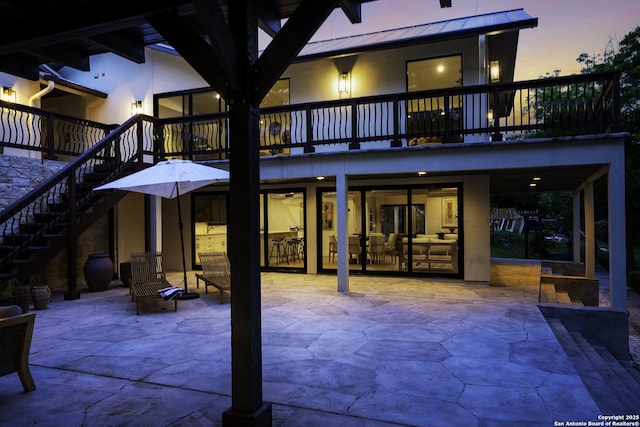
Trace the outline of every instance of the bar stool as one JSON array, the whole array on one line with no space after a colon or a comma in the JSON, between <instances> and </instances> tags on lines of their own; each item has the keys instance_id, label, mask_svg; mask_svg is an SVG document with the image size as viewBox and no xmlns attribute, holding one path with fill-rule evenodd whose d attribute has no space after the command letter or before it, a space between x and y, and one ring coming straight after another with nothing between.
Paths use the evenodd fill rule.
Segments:
<instances>
[{"instance_id":1,"label":"bar stool","mask_svg":"<svg viewBox=\"0 0 640 427\"><path fill-rule=\"evenodd\" d=\"M271 260L274 256L274 250L275 252L276 264L279 264L284 257L286 248L283 242L285 238L272 238L272 246L270 251L269 260L269 264L271 264Z\"/></svg>"}]
</instances>

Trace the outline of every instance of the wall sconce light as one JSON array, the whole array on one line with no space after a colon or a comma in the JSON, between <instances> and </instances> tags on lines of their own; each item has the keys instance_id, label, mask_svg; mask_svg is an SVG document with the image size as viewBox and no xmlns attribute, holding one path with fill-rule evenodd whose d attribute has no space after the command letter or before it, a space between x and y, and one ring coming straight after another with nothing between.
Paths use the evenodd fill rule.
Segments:
<instances>
[{"instance_id":1,"label":"wall sconce light","mask_svg":"<svg viewBox=\"0 0 640 427\"><path fill-rule=\"evenodd\" d=\"M492 127L493 127L494 123L494 113L492 109L489 109L487 114L487 118L489 126Z\"/></svg>"},{"instance_id":2,"label":"wall sconce light","mask_svg":"<svg viewBox=\"0 0 640 427\"><path fill-rule=\"evenodd\" d=\"M492 83L496 83L500 81L500 73L501 75L500 66L500 61L498 60L492 60L491 59L489 68L490 76L490 82Z\"/></svg>"},{"instance_id":3,"label":"wall sconce light","mask_svg":"<svg viewBox=\"0 0 640 427\"><path fill-rule=\"evenodd\" d=\"M16 91L11 89L12 88L3 88L5 87L1 88L0 97L1 100L7 102L16 103Z\"/></svg>"},{"instance_id":4,"label":"wall sconce light","mask_svg":"<svg viewBox=\"0 0 640 427\"><path fill-rule=\"evenodd\" d=\"M347 94L350 92L350 77L349 73L343 72L345 73L340 73L338 76L338 91L340 95Z\"/></svg>"},{"instance_id":5,"label":"wall sconce light","mask_svg":"<svg viewBox=\"0 0 640 427\"><path fill-rule=\"evenodd\" d=\"M131 115L133 116L138 114L142 114L143 110L143 108L142 101L139 100L132 103L131 104Z\"/></svg>"}]
</instances>

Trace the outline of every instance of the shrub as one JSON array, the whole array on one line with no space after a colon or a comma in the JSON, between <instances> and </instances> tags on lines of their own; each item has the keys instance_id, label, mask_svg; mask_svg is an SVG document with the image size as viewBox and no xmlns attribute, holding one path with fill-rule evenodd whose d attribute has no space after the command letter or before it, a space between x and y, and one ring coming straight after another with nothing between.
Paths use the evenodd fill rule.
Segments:
<instances>
[{"instance_id":1,"label":"shrub","mask_svg":"<svg viewBox=\"0 0 640 427\"><path fill-rule=\"evenodd\" d=\"M627 280L628 287L637 293L640 294L640 271L635 270L637 271L631 271L628 276L628 282Z\"/></svg>"}]
</instances>

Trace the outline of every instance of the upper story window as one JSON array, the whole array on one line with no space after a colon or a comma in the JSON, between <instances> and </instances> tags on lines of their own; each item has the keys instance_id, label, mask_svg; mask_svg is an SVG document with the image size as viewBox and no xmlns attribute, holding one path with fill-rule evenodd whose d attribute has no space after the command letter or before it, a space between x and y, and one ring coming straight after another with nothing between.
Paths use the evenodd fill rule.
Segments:
<instances>
[{"instance_id":1,"label":"upper story window","mask_svg":"<svg viewBox=\"0 0 640 427\"><path fill-rule=\"evenodd\" d=\"M419 60L407 62L407 86L408 92L456 87L462 86L462 55L451 56Z\"/></svg>"},{"instance_id":2,"label":"upper story window","mask_svg":"<svg viewBox=\"0 0 640 427\"><path fill-rule=\"evenodd\" d=\"M418 145L436 143L441 143L446 132L455 134L461 127L462 114L462 96L445 97L438 93L433 94L418 94L407 103L407 132L413 137L408 141L408 145ZM426 59L407 62L407 89L408 93L442 89L462 86L462 55L457 55ZM451 140L456 141L458 137Z\"/></svg>"}]
</instances>

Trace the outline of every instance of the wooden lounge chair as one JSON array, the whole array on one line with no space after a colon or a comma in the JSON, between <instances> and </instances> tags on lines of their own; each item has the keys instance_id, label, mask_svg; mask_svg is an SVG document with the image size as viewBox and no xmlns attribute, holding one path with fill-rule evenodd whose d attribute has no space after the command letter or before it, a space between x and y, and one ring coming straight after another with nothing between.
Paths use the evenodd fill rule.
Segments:
<instances>
[{"instance_id":1,"label":"wooden lounge chair","mask_svg":"<svg viewBox=\"0 0 640 427\"><path fill-rule=\"evenodd\" d=\"M17 306L10 306L6 307L0 307L0 377L12 373L17 372L25 392L33 391L36 387L29 368L29 356L31 343L35 320L35 313L17 314L23 311Z\"/></svg>"},{"instance_id":2,"label":"wooden lounge chair","mask_svg":"<svg viewBox=\"0 0 640 427\"><path fill-rule=\"evenodd\" d=\"M231 272L229 259L225 252L203 252L198 254L200 258L201 265L203 270L202 274L196 274L198 288L201 279L205 286L205 293L208 293L208 287L213 286L219 291L220 297L220 303L224 304L224 291L230 292L231 288Z\"/></svg>"},{"instance_id":3,"label":"wooden lounge chair","mask_svg":"<svg viewBox=\"0 0 640 427\"><path fill-rule=\"evenodd\" d=\"M139 304L141 300L158 298L163 299L158 292L159 290L173 286L167 281L163 266L162 252L140 252L138 253L131 253L131 267L130 290L132 297L132 301L136 302L136 314L139 315ZM177 298L173 298L174 304L174 310L177 311Z\"/></svg>"}]
</instances>

